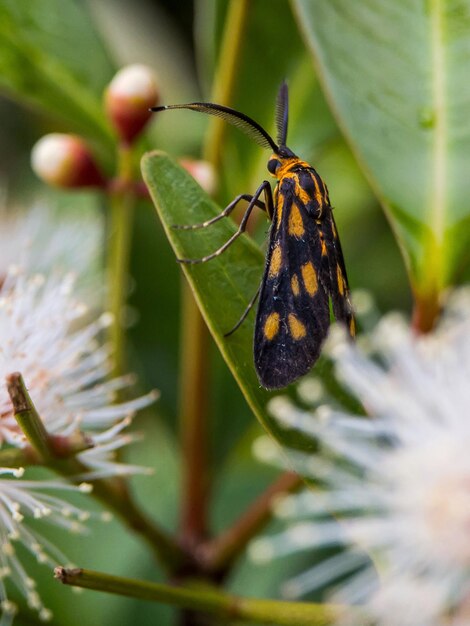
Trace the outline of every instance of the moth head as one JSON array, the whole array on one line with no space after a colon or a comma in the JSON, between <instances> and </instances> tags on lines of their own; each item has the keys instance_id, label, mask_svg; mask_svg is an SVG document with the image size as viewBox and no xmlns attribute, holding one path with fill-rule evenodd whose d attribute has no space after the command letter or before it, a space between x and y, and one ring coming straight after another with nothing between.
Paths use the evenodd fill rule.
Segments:
<instances>
[{"instance_id":1,"label":"moth head","mask_svg":"<svg viewBox=\"0 0 470 626\"><path fill-rule=\"evenodd\" d=\"M281 166L281 160L277 154L273 154L270 158L267 164L267 168L270 174L275 178L278 171Z\"/></svg>"},{"instance_id":2,"label":"moth head","mask_svg":"<svg viewBox=\"0 0 470 626\"><path fill-rule=\"evenodd\" d=\"M267 168L270 174L275 177L278 177L279 171L281 167L287 164L292 159L297 159L296 155L288 148L284 146L279 148L274 154L272 154L267 164Z\"/></svg>"}]
</instances>

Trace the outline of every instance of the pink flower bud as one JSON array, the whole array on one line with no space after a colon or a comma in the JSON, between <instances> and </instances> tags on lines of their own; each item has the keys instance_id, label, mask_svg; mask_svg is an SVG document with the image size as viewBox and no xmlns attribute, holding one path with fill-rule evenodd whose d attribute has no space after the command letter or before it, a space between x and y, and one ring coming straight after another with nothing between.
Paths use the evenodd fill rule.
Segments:
<instances>
[{"instance_id":1,"label":"pink flower bud","mask_svg":"<svg viewBox=\"0 0 470 626\"><path fill-rule=\"evenodd\" d=\"M189 172L202 188L210 195L214 194L217 184L215 171L212 165L208 161L191 159L189 158L179 159L180 165Z\"/></svg>"},{"instance_id":2,"label":"pink flower bud","mask_svg":"<svg viewBox=\"0 0 470 626\"><path fill-rule=\"evenodd\" d=\"M89 187L97 187L105 185L105 180L96 163L92 154L84 140L78 136L67 134L54 133L43 136L34 146L31 155L31 167L38 177L51 185L68 188Z\"/></svg>"},{"instance_id":3,"label":"pink flower bud","mask_svg":"<svg viewBox=\"0 0 470 626\"><path fill-rule=\"evenodd\" d=\"M106 111L121 138L127 143L131 143L140 132L152 115L148 108L157 105L159 98L158 85L153 71L145 65L135 64L121 69L114 77L105 91L105 105Z\"/></svg>"}]
</instances>

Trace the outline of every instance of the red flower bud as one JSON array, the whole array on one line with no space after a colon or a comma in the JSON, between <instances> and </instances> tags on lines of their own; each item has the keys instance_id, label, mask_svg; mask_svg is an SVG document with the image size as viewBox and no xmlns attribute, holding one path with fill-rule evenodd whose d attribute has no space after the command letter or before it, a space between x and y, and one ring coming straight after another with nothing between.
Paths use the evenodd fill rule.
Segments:
<instances>
[{"instance_id":1,"label":"red flower bud","mask_svg":"<svg viewBox=\"0 0 470 626\"><path fill-rule=\"evenodd\" d=\"M38 177L51 185L68 188L91 187L100 187L105 184L105 180L96 163L92 154L84 140L78 136L66 134L54 133L43 136L34 146L31 155L31 167Z\"/></svg>"},{"instance_id":2,"label":"red flower bud","mask_svg":"<svg viewBox=\"0 0 470 626\"><path fill-rule=\"evenodd\" d=\"M105 94L105 107L108 115L122 140L130 144L142 130L152 115L148 108L156 105L159 100L159 94L157 82L153 71L145 65L136 64L125 67L116 74L107 88Z\"/></svg>"},{"instance_id":3,"label":"red flower bud","mask_svg":"<svg viewBox=\"0 0 470 626\"><path fill-rule=\"evenodd\" d=\"M179 160L180 165L189 172L204 190L210 195L214 194L217 184L215 171L211 163L207 161L184 158Z\"/></svg>"}]
</instances>

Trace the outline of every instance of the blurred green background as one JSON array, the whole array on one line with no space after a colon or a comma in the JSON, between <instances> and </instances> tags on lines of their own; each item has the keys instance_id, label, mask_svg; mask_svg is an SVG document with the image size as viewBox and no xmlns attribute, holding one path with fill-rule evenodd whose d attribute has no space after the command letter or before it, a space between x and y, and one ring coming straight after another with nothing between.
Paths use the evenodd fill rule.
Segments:
<instances>
[{"instance_id":1,"label":"blurred green background","mask_svg":"<svg viewBox=\"0 0 470 626\"><path fill-rule=\"evenodd\" d=\"M153 68L159 79L162 104L211 99L211 89L227 4L225 0L166 1L74 0L0 0L0 78L1 98L0 163L5 204L9 210L44 203L78 215L84 204L104 213L103 200L92 193L52 191L34 177L29 166L30 148L45 132L78 132L90 140L107 172L112 174L114 158L113 138L101 108L102 91L120 66L141 61ZM257 0L252 3L232 105L273 131L275 94L284 77L290 86L291 110L288 144L297 154L314 165L328 184L348 269L351 288L369 290L381 311L410 308L410 295L404 265L389 226L329 110L287 0ZM128 300L134 322L129 329L129 367L138 374L142 391L156 387L162 392L158 405L137 418L135 427L146 435L128 454L132 461L155 467L155 476L133 479L140 502L161 522L174 531L178 516L179 454L177 419L180 320L179 316L181 273L150 202L141 202L137 207L132 250L132 292ZM214 345L210 351L212 393L210 410L211 452L214 480L211 516L214 531L226 527L277 474L252 459L250 444L261 431ZM135 623L163 625L176 623L172 609L89 592L78 595L57 585L42 567L39 590L55 615L53 623L72 625L77 623L122 626ZM109 525L93 524L93 535L81 538L65 536L60 547L78 565L122 575L154 580L163 578L144 545L114 522ZM265 167L268 154L231 127L226 132L218 200L222 205L241 192L252 192L267 175ZM187 111L154 120L142 142L142 149L159 148L175 156L200 156L207 119ZM255 567L242 559L228 582L229 588L240 594L275 597L289 571L299 571L302 559L292 559L275 566ZM255 236L263 247L268 223L261 219ZM29 624L30 617L15 622Z\"/></svg>"}]
</instances>

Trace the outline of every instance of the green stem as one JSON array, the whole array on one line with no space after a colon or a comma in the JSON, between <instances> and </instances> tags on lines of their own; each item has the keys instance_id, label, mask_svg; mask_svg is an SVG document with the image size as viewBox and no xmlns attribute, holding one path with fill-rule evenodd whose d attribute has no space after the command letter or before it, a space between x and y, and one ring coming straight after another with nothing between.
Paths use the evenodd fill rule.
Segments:
<instances>
[{"instance_id":1,"label":"green stem","mask_svg":"<svg viewBox=\"0 0 470 626\"><path fill-rule=\"evenodd\" d=\"M92 443L82 432L78 432L68 437L49 435L50 452L52 456L49 460L49 464L53 465L53 459L58 460L70 458L94 446ZM7 448L0 450L0 467L18 468L34 465L43 465L45 460L33 446L29 445L22 448Z\"/></svg>"},{"instance_id":2,"label":"green stem","mask_svg":"<svg viewBox=\"0 0 470 626\"><path fill-rule=\"evenodd\" d=\"M22 468L33 465L40 465L43 461L34 448L28 445L23 448L8 448L0 450L0 467L11 468Z\"/></svg>"},{"instance_id":3,"label":"green stem","mask_svg":"<svg viewBox=\"0 0 470 626\"><path fill-rule=\"evenodd\" d=\"M224 105L231 105L243 40L243 36L247 20L250 0L231 0L227 12L224 28L224 32L220 49L218 66L213 86L212 101ZM223 142L227 124L219 118L211 118L210 124L205 144L204 156L214 167L215 171L219 171Z\"/></svg>"},{"instance_id":4,"label":"green stem","mask_svg":"<svg viewBox=\"0 0 470 626\"><path fill-rule=\"evenodd\" d=\"M54 457L49 435L30 397L22 376L19 372L10 373L6 378L6 382L7 388L13 407L15 418L26 438L39 457L47 461Z\"/></svg>"},{"instance_id":5,"label":"green stem","mask_svg":"<svg viewBox=\"0 0 470 626\"><path fill-rule=\"evenodd\" d=\"M118 155L118 165L117 178L109 189L110 199L110 220L108 250L108 308L114 318L110 330L110 337L113 350L114 362L113 374L117 376L123 373L124 368L125 354L124 313L128 288L128 272L135 200L135 194L132 176L133 165L131 148L126 145L120 145Z\"/></svg>"},{"instance_id":6,"label":"green stem","mask_svg":"<svg viewBox=\"0 0 470 626\"><path fill-rule=\"evenodd\" d=\"M240 620L254 623L273 624L280 626L327 626L338 623L344 615L354 614L354 624L362 626L370 626L373 622L363 614L348 607L332 605L257 599L245 598L239 600L235 618Z\"/></svg>"},{"instance_id":7,"label":"green stem","mask_svg":"<svg viewBox=\"0 0 470 626\"><path fill-rule=\"evenodd\" d=\"M0 451L0 467L27 467L30 465L43 465L48 464L52 466L55 461L72 457L93 447L93 443L83 433L78 432L68 437L64 437L60 435L49 435L50 452L51 456L47 462L37 449L32 446L24 446L24 448L6 448Z\"/></svg>"},{"instance_id":8,"label":"green stem","mask_svg":"<svg viewBox=\"0 0 470 626\"><path fill-rule=\"evenodd\" d=\"M69 569L58 567L53 574L63 584L137 598L144 600L164 603L181 608L213 614L221 620L226 620L268 624L276 624L280 626L326 626L333 623L347 611L361 620L362 626L370 623L357 609L328 605L242 598L205 588L178 587L113 576L99 572L77 568Z\"/></svg>"}]
</instances>

